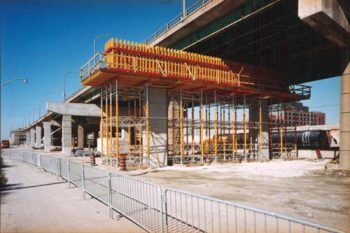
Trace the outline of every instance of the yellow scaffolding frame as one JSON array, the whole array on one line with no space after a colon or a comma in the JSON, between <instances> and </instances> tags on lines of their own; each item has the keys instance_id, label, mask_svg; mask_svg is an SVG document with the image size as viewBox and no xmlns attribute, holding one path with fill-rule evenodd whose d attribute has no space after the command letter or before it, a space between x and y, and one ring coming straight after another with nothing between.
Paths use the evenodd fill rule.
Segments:
<instances>
[{"instance_id":1,"label":"yellow scaffolding frame","mask_svg":"<svg viewBox=\"0 0 350 233\"><path fill-rule=\"evenodd\" d=\"M104 131L103 133L104 122L103 105L103 91L101 87L100 102L100 136L101 152L101 157L103 158L103 162L105 162L104 153L103 139L104 137L103 135Z\"/></svg>"},{"instance_id":2,"label":"yellow scaffolding frame","mask_svg":"<svg viewBox=\"0 0 350 233\"><path fill-rule=\"evenodd\" d=\"M200 96L200 137L201 153L201 160L203 163L204 151L204 147L203 130L203 92L201 89Z\"/></svg>"},{"instance_id":3,"label":"yellow scaffolding frame","mask_svg":"<svg viewBox=\"0 0 350 233\"><path fill-rule=\"evenodd\" d=\"M119 158L119 91L118 80L116 80L115 85L115 90L116 94L115 99L115 106L116 130L116 134L115 153L118 162Z\"/></svg>"},{"instance_id":4,"label":"yellow scaffolding frame","mask_svg":"<svg viewBox=\"0 0 350 233\"><path fill-rule=\"evenodd\" d=\"M214 149L215 161L217 160L218 144L218 128L217 124L218 116L218 109L217 96L215 91L214 96L215 107L214 120L214 129L215 133L214 138Z\"/></svg>"},{"instance_id":5,"label":"yellow scaffolding frame","mask_svg":"<svg viewBox=\"0 0 350 233\"><path fill-rule=\"evenodd\" d=\"M235 138L236 132L236 115L235 100L233 95L232 97L232 158L235 159L236 151L236 136Z\"/></svg>"},{"instance_id":6,"label":"yellow scaffolding frame","mask_svg":"<svg viewBox=\"0 0 350 233\"><path fill-rule=\"evenodd\" d=\"M112 83L110 83L110 99L109 97L110 100L110 104L109 108L110 106L109 113L110 113L109 120L109 132L110 148L109 146L110 150L109 152L111 158L113 155L113 133L112 135L113 130L112 125L113 127L112 115L113 117L112 99Z\"/></svg>"},{"instance_id":7,"label":"yellow scaffolding frame","mask_svg":"<svg viewBox=\"0 0 350 233\"><path fill-rule=\"evenodd\" d=\"M145 107L146 127L146 151L147 161L147 165L149 165L150 161L150 137L149 120L149 89L148 85L145 85L145 96L146 100Z\"/></svg>"},{"instance_id":8,"label":"yellow scaffolding frame","mask_svg":"<svg viewBox=\"0 0 350 233\"><path fill-rule=\"evenodd\" d=\"M247 129L246 124L246 108L245 110L246 101L245 94L244 96L243 112L243 126L244 142L243 148L244 156L245 160L247 160L246 149L247 151L247 138L246 127Z\"/></svg>"},{"instance_id":9,"label":"yellow scaffolding frame","mask_svg":"<svg viewBox=\"0 0 350 233\"><path fill-rule=\"evenodd\" d=\"M106 101L105 99L106 104L105 109L106 107L106 112L105 129L106 145L106 157L107 157L111 156L109 154L109 139L108 141L109 133L109 125L108 127L109 119L109 113L108 92L108 88L106 85Z\"/></svg>"},{"instance_id":10,"label":"yellow scaffolding frame","mask_svg":"<svg viewBox=\"0 0 350 233\"><path fill-rule=\"evenodd\" d=\"M183 157L184 153L183 142L183 93L184 92L180 91L180 148L181 160L181 164L183 164Z\"/></svg>"},{"instance_id":11,"label":"yellow scaffolding frame","mask_svg":"<svg viewBox=\"0 0 350 233\"><path fill-rule=\"evenodd\" d=\"M259 153L262 154L263 141L261 140L263 140L262 135L262 123L263 125L262 120L262 104L260 99L259 104Z\"/></svg>"}]
</instances>

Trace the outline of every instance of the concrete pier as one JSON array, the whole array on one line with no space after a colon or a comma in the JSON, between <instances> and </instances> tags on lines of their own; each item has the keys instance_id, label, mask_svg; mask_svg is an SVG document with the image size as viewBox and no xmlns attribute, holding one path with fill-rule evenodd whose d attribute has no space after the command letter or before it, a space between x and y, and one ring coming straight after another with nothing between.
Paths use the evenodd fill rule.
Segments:
<instances>
[{"instance_id":1,"label":"concrete pier","mask_svg":"<svg viewBox=\"0 0 350 233\"><path fill-rule=\"evenodd\" d=\"M44 134L44 149L46 152L50 151L51 147L51 122L43 122Z\"/></svg>"},{"instance_id":2,"label":"concrete pier","mask_svg":"<svg viewBox=\"0 0 350 233\"><path fill-rule=\"evenodd\" d=\"M30 146L31 143L30 138L30 131L26 131L26 146Z\"/></svg>"},{"instance_id":3,"label":"concrete pier","mask_svg":"<svg viewBox=\"0 0 350 233\"><path fill-rule=\"evenodd\" d=\"M268 108L267 101L265 100L261 100L262 120L262 147L261 154L259 154L259 158L269 159L270 158L269 151L269 136L268 138L269 130L268 123L269 119L268 114ZM250 105L249 114L249 120L252 122L256 123L257 128L252 130L252 139L253 143L257 143L257 145L259 145L260 135L259 129L260 111L260 104L259 102L255 102ZM255 148L258 149L259 151L259 148Z\"/></svg>"},{"instance_id":4,"label":"concrete pier","mask_svg":"<svg viewBox=\"0 0 350 233\"><path fill-rule=\"evenodd\" d=\"M63 115L62 118L62 153L69 156L71 154L72 146L72 119L71 115Z\"/></svg>"},{"instance_id":5,"label":"concrete pier","mask_svg":"<svg viewBox=\"0 0 350 233\"><path fill-rule=\"evenodd\" d=\"M40 148L41 146L41 140L42 134L41 130L42 132L42 127L37 125L35 131L35 146L36 148Z\"/></svg>"},{"instance_id":6,"label":"concrete pier","mask_svg":"<svg viewBox=\"0 0 350 233\"><path fill-rule=\"evenodd\" d=\"M150 136L149 140L150 152L150 165L156 167L163 166L167 166L167 153L166 149L167 141L167 119L166 121L167 113L167 93L166 89L156 88L148 87L149 112L149 120ZM146 131L143 135L144 146L146 146ZM147 156L146 148L144 148L144 158L148 157Z\"/></svg>"},{"instance_id":7,"label":"concrete pier","mask_svg":"<svg viewBox=\"0 0 350 233\"><path fill-rule=\"evenodd\" d=\"M350 61L341 78L341 86L340 107L340 153L339 168L345 170L350 170Z\"/></svg>"},{"instance_id":8,"label":"concrete pier","mask_svg":"<svg viewBox=\"0 0 350 233\"><path fill-rule=\"evenodd\" d=\"M84 147L84 127L82 125L78 125L77 133L78 141L78 148L83 149Z\"/></svg>"},{"instance_id":9,"label":"concrete pier","mask_svg":"<svg viewBox=\"0 0 350 233\"><path fill-rule=\"evenodd\" d=\"M35 130L36 129L32 128L30 130L30 140L31 138L30 143L30 147L34 147L35 145Z\"/></svg>"}]
</instances>

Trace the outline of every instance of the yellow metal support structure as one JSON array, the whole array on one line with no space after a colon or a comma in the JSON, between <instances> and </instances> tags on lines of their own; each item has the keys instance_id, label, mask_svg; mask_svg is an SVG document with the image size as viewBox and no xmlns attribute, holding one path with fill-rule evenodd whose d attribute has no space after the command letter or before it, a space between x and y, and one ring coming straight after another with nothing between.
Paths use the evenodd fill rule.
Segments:
<instances>
[{"instance_id":1,"label":"yellow metal support structure","mask_svg":"<svg viewBox=\"0 0 350 233\"><path fill-rule=\"evenodd\" d=\"M221 127L221 130L223 130L223 133L221 132L222 135L221 136L223 140L223 147L224 161L226 161L226 140L227 136L226 131L226 120L225 113L226 115L225 107L224 105L223 112L222 121L223 127Z\"/></svg>"},{"instance_id":2,"label":"yellow metal support structure","mask_svg":"<svg viewBox=\"0 0 350 233\"><path fill-rule=\"evenodd\" d=\"M281 74L275 73L268 73L263 69L250 65L243 65L229 60L225 60L217 57L203 56L203 55L156 46L151 46L139 43L132 43L111 38L105 45L105 68L127 69L136 73L140 72L160 75L165 77L169 74L177 78L190 78L206 82L216 83L223 86L254 86L261 87L263 83L270 86L276 87L280 87L281 83L277 81L281 78ZM254 70L261 71L259 77L250 75ZM88 73L83 73L84 77Z\"/></svg>"},{"instance_id":3,"label":"yellow metal support structure","mask_svg":"<svg viewBox=\"0 0 350 233\"><path fill-rule=\"evenodd\" d=\"M214 122L214 129L215 133L214 140L214 147L215 161L217 160L218 146L218 127L217 123L218 117L218 105L216 91L214 94L215 109Z\"/></svg>"},{"instance_id":4,"label":"yellow metal support structure","mask_svg":"<svg viewBox=\"0 0 350 233\"><path fill-rule=\"evenodd\" d=\"M235 159L236 155L235 157L236 149L236 140L235 136L236 128L235 126L236 122L235 124L236 119L236 115L235 100L233 95L232 100L232 159Z\"/></svg>"},{"instance_id":5,"label":"yellow metal support structure","mask_svg":"<svg viewBox=\"0 0 350 233\"><path fill-rule=\"evenodd\" d=\"M108 88L106 85L106 101L105 99L106 104L105 109L106 109L105 113L106 111L105 125L105 129L106 145L106 157L109 157L109 139L108 141L109 131L108 133L109 129L108 123L109 119L109 113L108 96Z\"/></svg>"},{"instance_id":6,"label":"yellow metal support structure","mask_svg":"<svg viewBox=\"0 0 350 233\"><path fill-rule=\"evenodd\" d=\"M104 157L104 152L103 139L104 137L103 132L104 122L103 105L103 90L101 87L100 102L100 137L101 153L101 157L104 159L102 160L106 159Z\"/></svg>"},{"instance_id":7,"label":"yellow metal support structure","mask_svg":"<svg viewBox=\"0 0 350 233\"><path fill-rule=\"evenodd\" d=\"M112 99L112 84L110 82L110 105L109 114L110 112L109 121L109 129L110 145L110 153L109 151L111 158L113 155L113 133L112 135L113 129L113 123L112 118L113 114Z\"/></svg>"},{"instance_id":8,"label":"yellow metal support structure","mask_svg":"<svg viewBox=\"0 0 350 233\"><path fill-rule=\"evenodd\" d=\"M282 115L282 111L280 111L280 107L278 108L279 114L279 123L280 139L280 156L282 159L283 151L283 133L282 120L283 122L282 118L283 120Z\"/></svg>"},{"instance_id":9,"label":"yellow metal support structure","mask_svg":"<svg viewBox=\"0 0 350 233\"><path fill-rule=\"evenodd\" d=\"M173 96L172 97L172 133L171 131L172 135L172 151L173 157L176 153L175 144L175 100Z\"/></svg>"},{"instance_id":10,"label":"yellow metal support structure","mask_svg":"<svg viewBox=\"0 0 350 233\"><path fill-rule=\"evenodd\" d=\"M245 160L247 160L246 152L247 148L247 138L246 127L247 129L246 124L246 112L245 108L246 103L245 94L244 97L243 112L243 135L244 133L243 151Z\"/></svg>"},{"instance_id":11,"label":"yellow metal support structure","mask_svg":"<svg viewBox=\"0 0 350 233\"><path fill-rule=\"evenodd\" d=\"M130 157L131 149L131 126L132 125L128 124L128 153ZM130 107L130 100L128 100L128 118L132 117L131 116Z\"/></svg>"},{"instance_id":12,"label":"yellow metal support structure","mask_svg":"<svg viewBox=\"0 0 350 233\"><path fill-rule=\"evenodd\" d=\"M136 158L137 144L137 129L136 125L138 124L135 124L134 127L134 155ZM137 101L135 98L134 103L134 119L136 122L137 118Z\"/></svg>"},{"instance_id":13,"label":"yellow metal support structure","mask_svg":"<svg viewBox=\"0 0 350 233\"><path fill-rule=\"evenodd\" d=\"M200 98L200 137L201 153L201 160L203 163L204 151L204 147L203 130L203 93L201 89Z\"/></svg>"},{"instance_id":14,"label":"yellow metal support structure","mask_svg":"<svg viewBox=\"0 0 350 233\"><path fill-rule=\"evenodd\" d=\"M280 126L280 149L281 157L282 159L283 149L283 145L284 147L283 142L283 128L284 127Z\"/></svg>"},{"instance_id":15,"label":"yellow metal support structure","mask_svg":"<svg viewBox=\"0 0 350 233\"><path fill-rule=\"evenodd\" d=\"M194 98L192 95L192 106L191 111L192 109L191 114L192 112L191 121L191 141L192 157L192 161L194 161L195 149L195 143L194 138L195 134L194 117L195 116L194 111Z\"/></svg>"},{"instance_id":16,"label":"yellow metal support structure","mask_svg":"<svg viewBox=\"0 0 350 233\"><path fill-rule=\"evenodd\" d=\"M115 85L115 90L116 94L115 99L115 110L116 128L116 135L115 152L116 150L115 154L118 162L119 156L119 91L118 80L116 80Z\"/></svg>"},{"instance_id":17,"label":"yellow metal support structure","mask_svg":"<svg viewBox=\"0 0 350 233\"><path fill-rule=\"evenodd\" d=\"M253 152L252 135L251 137L250 135L250 139L249 137L250 141L249 139L249 149L250 159L253 157L251 156Z\"/></svg>"},{"instance_id":18,"label":"yellow metal support structure","mask_svg":"<svg viewBox=\"0 0 350 233\"><path fill-rule=\"evenodd\" d=\"M139 162L140 166L142 165L143 161L143 129L142 124L140 124L139 129L139 157L140 161ZM142 118L142 101L141 94L140 92L139 105L139 117Z\"/></svg>"},{"instance_id":19,"label":"yellow metal support structure","mask_svg":"<svg viewBox=\"0 0 350 233\"><path fill-rule=\"evenodd\" d=\"M148 85L145 85L145 100L146 98L145 108L146 126L146 147L147 165L151 164L150 163L150 136L149 119L149 89Z\"/></svg>"},{"instance_id":20,"label":"yellow metal support structure","mask_svg":"<svg viewBox=\"0 0 350 233\"><path fill-rule=\"evenodd\" d=\"M180 148L181 160L181 164L183 164L183 157L184 153L183 142L183 93L184 92L180 91Z\"/></svg>"},{"instance_id":21,"label":"yellow metal support structure","mask_svg":"<svg viewBox=\"0 0 350 233\"><path fill-rule=\"evenodd\" d=\"M262 126L263 128L262 123L263 125L262 120L262 104L260 99L259 104L259 154L262 154L263 141L261 140L263 139L262 136Z\"/></svg>"}]
</instances>

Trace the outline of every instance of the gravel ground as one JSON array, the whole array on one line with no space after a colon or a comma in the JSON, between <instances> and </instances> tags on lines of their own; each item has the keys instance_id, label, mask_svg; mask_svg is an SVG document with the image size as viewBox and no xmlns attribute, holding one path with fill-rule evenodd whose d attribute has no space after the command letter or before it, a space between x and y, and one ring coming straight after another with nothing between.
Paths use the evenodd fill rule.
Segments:
<instances>
[{"instance_id":1,"label":"gravel ground","mask_svg":"<svg viewBox=\"0 0 350 233\"><path fill-rule=\"evenodd\" d=\"M283 161L277 160L269 162L260 162L236 164L215 164L195 167L177 166L163 168L150 172L143 173L138 177L158 184L165 188L168 187L180 189L195 193L206 195L247 205L290 216L301 218L336 228L350 233L350 174L337 171L328 171L324 169L325 165L328 161L309 161L305 160L289 161Z\"/></svg>"}]
</instances>

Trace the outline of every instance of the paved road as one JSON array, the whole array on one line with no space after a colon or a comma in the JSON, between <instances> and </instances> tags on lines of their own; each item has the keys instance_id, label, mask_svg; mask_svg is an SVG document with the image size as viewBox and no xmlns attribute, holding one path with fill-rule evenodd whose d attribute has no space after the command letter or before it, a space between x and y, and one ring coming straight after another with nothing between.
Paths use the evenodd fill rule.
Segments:
<instances>
[{"instance_id":1,"label":"paved road","mask_svg":"<svg viewBox=\"0 0 350 233\"><path fill-rule=\"evenodd\" d=\"M10 232L50 232L70 232L74 233L91 232L142 232L144 231L131 222L124 218L119 218L117 213L114 214L115 219L108 219L108 209L105 205L94 199L83 199L80 189L74 188L68 188L68 186L64 181L33 166L17 161L10 160L5 158L5 163L7 166L5 169L6 175L9 180L7 186L1 192L1 233Z\"/></svg>"}]
</instances>

